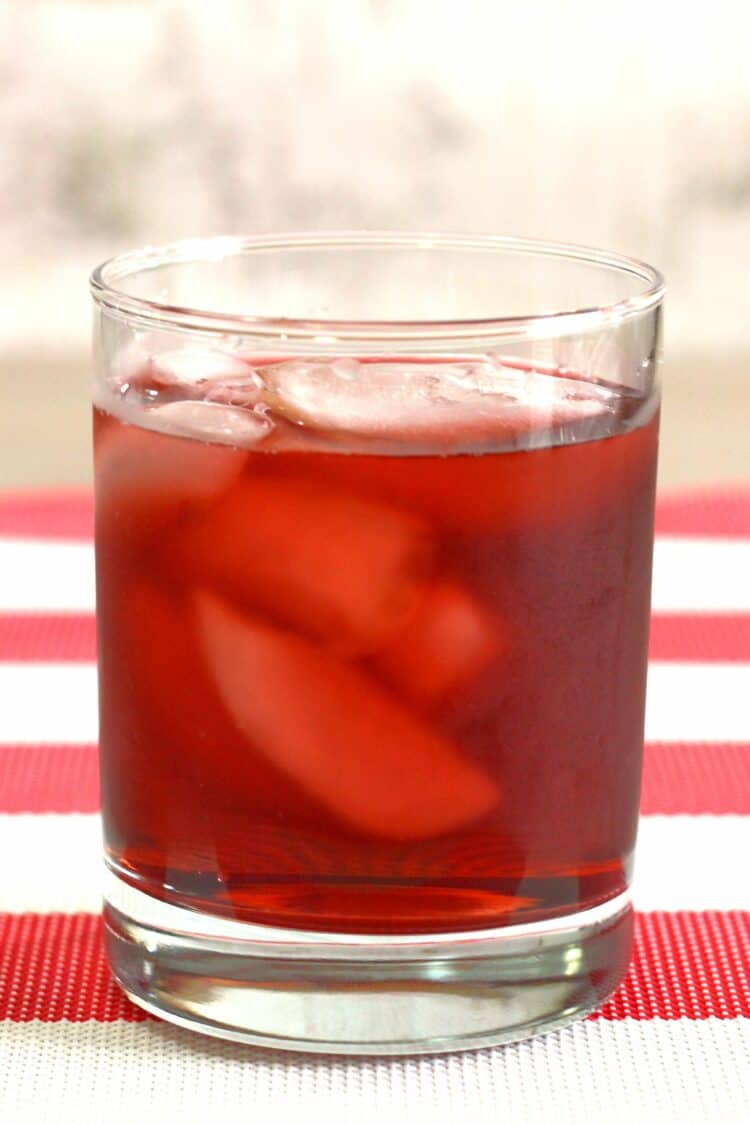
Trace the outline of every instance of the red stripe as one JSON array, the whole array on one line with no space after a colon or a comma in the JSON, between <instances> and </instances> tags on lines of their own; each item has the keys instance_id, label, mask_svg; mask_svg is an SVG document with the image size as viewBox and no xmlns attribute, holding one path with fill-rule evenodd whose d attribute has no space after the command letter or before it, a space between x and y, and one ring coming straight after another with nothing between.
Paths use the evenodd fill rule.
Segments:
<instances>
[{"instance_id":1,"label":"red stripe","mask_svg":"<svg viewBox=\"0 0 750 1125\"><path fill-rule=\"evenodd\" d=\"M634 960L625 983L594 1018L616 1020L750 1018L750 912L659 913L636 915L636 944ZM22 1022L142 1020L148 1018L122 995L110 976L105 963L100 918L93 915L0 915L0 1019Z\"/></svg>"},{"instance_id":2,"label":"red stripe","mask_svg":"<svg viewBox=\"0 0 750 1125\"><path fill-rule=\"evenodd\" d=\"M705 814L729 814L750 815L750 744L690 743L652 743L645 746L640 813L649 815Z\"/></svg>"},{"instance_id":3,"label":"red stripe","mask_svg":"<svg viewBox=\"0 0 750 1125\"><path fill-rule=\"evenodd\" d=\"M750 744L711 744L653 743L645 747L641 810L645 815L710 814L729 814L750 815ZM99 809L98 761L95 745L0 745L0 813L93 812Z\"/></svg>"},{"instance_id":4,"label":"red stripe","mask_svg":"<svg viewBox=\"0 0 750 1125\"><path fill-rule=\"evenodd\" d=\"M89 745L0 745L0 813L86 813L99 811L99 776L97 747Z\"/></svg>"},{"instance_id":5,"label":"red stripe","mask_svg":"<svg viewBox=\"0 0 750 1125\"><path fill-rule=\"evenodd\" d=\"M627 978L619 990L594 1018L617 1019L726 1019L750 1017L750 912L735 911L723 913L712 912L658 912L636 915L636 950Z\"/></svg>"},{"instance_id":6,"label":"red stripe","mask_svg":"<svg viewBox=\"0 0 750 1125\"><path fill-rule=\"evenodd\" d=\"M0 498L0 535L51 538L91 539L93 535L93 499L89 489L65 489L50 491L28 491L3 494Z\"/></svg>"},{"instance_id":7,"label":"red stripe","mask_svg":"<svg viewBox=\"0 0 750 1125\"><path fill-rule=\"evenodd\" d=\"M42 537L87 539L93 536L93 505L90 491L82 489L10 492L0 497L0 534ZM750 536L750 489L746 484L721 488L662 495L657 498L656 527L659 534L726 536Z\"/></svg>"},{"instance_id":8,"label":"red stripe","mask_svg":"<svg viewBox=\"0 0 750 1125\"><path fill-rule=\"evenodd\" d=\"M649 656L652 660L708 661L750 661L750 614L653 614L651 621Z\"/></svg>"},{"instance_id":9,"label":"red stripe","mask_svg":"<svg viewBox=\"0 0 750 1125\"><path fill-rule=\"evenodd\" d=\"M13 661L93 661L96 657L96 628L94 615L82 613L37 614L31 613L5 613L0 616L0 660Z\"/></svg>"},{"instance_id":10,"label":"red stripe","mask_svg":"<svg viewBox=\"0 0 750 1125\"><path fill-rule=\"evenodd\" d=\"M22 914L18 915L0 915L0 1019L22 1022L37 1020L56 1022L62 1020L78 1022L90 1020L109 1022L116 1020L139 1021L147 1017L130 1003L112 980L105 962L100 917L92 915Z\"/></svg>"},{"instance_id":11,"label":"red stripe","mask_svg":"<svg viewBox=\"0 0 750 1125\"><path fill-rule=\"evenodd\" d=\"M719 488L657 496L656 515L656 531L660 534L730 537L750 537L750 488L746 484Z\"/></svg>"}]
</instances>

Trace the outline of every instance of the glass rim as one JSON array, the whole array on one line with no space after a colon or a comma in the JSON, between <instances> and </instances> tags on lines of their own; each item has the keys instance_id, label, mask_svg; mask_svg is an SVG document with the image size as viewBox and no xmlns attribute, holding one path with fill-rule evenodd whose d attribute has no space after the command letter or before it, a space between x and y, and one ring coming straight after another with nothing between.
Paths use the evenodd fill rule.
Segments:
<instances>
[{"instance_id":1,"label":"glass rim","mask_svg":"<svg viewBox=\"0 0 750 1125\"><path fill-rule=\"evenodd\" d=\"M149 327L178 328L187 331L269 337L282 341L307 341L318 346L345 340L379 339L394 342L433 339L462 341L492 338L528 338L600 330L648 312L659 305L665 293L665 280L660 271L639 259L582 245L498 235L472 235L386 231L324 231L318 232L237 236L221 236L180 240L160 246L148 246L111 257L95 268L88 280L95 303L111 312ZM161 266L209 262L258 252L291 251L298 249L446 250L525 255L567 260L642 279L644 289L612 303L534 314L453 319L442 318L409 320L317 319L225 312L172 304L130 294L118 285L123 279Z\"/></svg>"}]
</instances>

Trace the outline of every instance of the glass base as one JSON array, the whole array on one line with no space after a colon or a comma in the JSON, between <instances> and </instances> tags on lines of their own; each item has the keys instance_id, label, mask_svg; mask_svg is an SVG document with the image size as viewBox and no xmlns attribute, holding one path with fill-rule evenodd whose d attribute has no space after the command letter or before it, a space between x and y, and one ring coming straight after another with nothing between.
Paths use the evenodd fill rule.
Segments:
<instances>
[{"instance_id":1,"label":"glass base","mask_svg":"<svg viewBox=\"0 0 750 1125\"><path fill-rule=\"evenodd\" d=\"M633 910L626 894L588 910L543 922L499 929L447 934L382 936L317 933L250 925L174 907L139 892L108 872L104 916L107 953L117 982L137 1005L169 1021L203 1033L260 1046L325 1053L386 1055L441 1052L503 1044L555 1029L594 1010L615 990L626 972L632 946Z\"/></svg>"}]
</instances>

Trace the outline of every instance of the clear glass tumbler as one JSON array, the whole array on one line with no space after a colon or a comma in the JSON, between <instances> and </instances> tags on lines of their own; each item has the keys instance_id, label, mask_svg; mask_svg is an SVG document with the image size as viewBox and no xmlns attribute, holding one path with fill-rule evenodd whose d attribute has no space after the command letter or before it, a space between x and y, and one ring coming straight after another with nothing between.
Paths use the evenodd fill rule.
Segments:
<instances>
[{"instance_id":1,"label":"clear glass tumbler","mask_svg":"<svg viewBox=\"0 0 750 1125\"><path fill-rule=\"evenodd\" d=\"M249 1043L316 1051L377 1053L428 1052L506 1042L556 1027L597 1007L623 979L632 940L631 876L637 823L644 716L657 438L661 277L642 263L587 249L498 238L346 234L192 241L118 257L95 270L95 466L102 791L106 863L105 935L112 972L134 1002L178 1024Z\"/></svg>"}]
</instances>

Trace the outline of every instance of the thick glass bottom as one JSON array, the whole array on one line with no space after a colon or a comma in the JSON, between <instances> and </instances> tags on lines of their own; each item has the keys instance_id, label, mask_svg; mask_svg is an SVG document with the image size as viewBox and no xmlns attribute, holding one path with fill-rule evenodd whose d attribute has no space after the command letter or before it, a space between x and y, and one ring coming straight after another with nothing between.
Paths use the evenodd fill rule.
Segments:
<instances>
[{"instance_id":1,"label":"thick glass bottom","mask_svg":"<svg viewBox=\"0 0 750 1125\"><path fill-rule=\"evenodd\" d=\"M105 930L108 956L115 977L131 999L146 1010L179 1025L222 1038L263 1046L302 1051L354 1054L403 1054L451 1051L507 1043L557 1028L594 1010L615 990L626 972L632 946L633 914L629 896L621 895L594 908L544 922L464 933L384 936L319 933L251 925L171 906L133 889L109 872L106 885Z\"/></svg>"}]
</instances>

